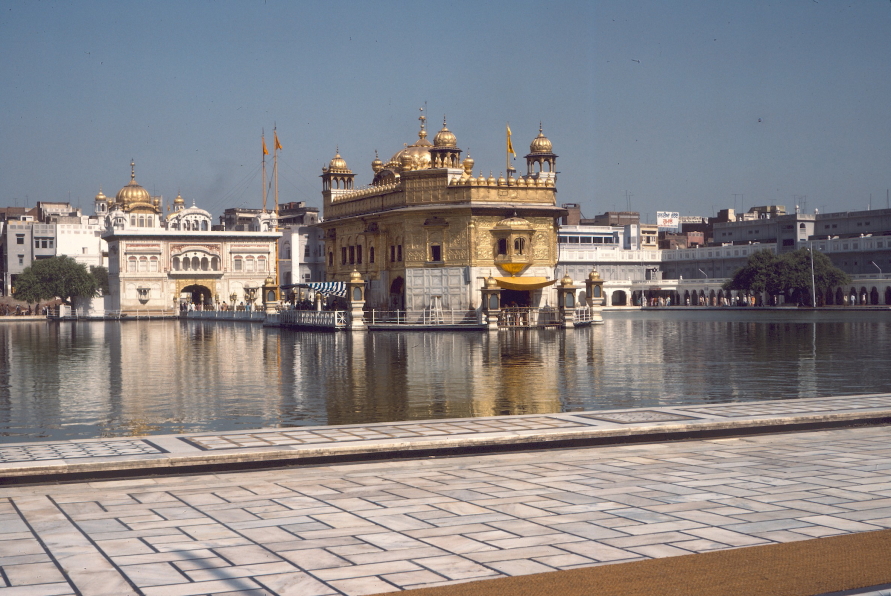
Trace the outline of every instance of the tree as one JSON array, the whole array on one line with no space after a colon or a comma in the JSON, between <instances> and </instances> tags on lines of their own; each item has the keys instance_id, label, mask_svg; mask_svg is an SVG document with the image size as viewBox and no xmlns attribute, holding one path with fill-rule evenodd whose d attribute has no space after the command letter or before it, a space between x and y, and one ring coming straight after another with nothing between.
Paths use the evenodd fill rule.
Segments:
<instances>
[{"instance_id":1,"label":"tree","mask_svg":"<svg viewBox=\"0 0 891 596\"><path fill-rule=\"evenodd\" d=\"M747 264L736 272L731 280L724 284L724 289L749 291L756 293L765 292L772 296L784 294L801 303L806 302L812 304L812 285L815 286L819 304L819 297L824 295L829 288L849 283L850 279L845 273L833 265L830 259L818 250L813 252L813 285L811 274L811 253L809 248L804 248L777 256L769 250L763 250L752 254L749 258Z\"/></svg>"},{"instance_id":2,"label":"tree","mask_svg":"<svg viewBox=\"0 0 891 596\"><path fill-rule=\"evenodd\" d=\"M776 278L776 268L777 258L768 248L754 253L748 258L747 264L736 272L731 280L724 284L723 289L728 290L741 290L756 293L770 292L777 287Z\"/></svg>"},{"instance_id":3,"label":"tree","mask_svg":"<svg viewBox=\"0 0 891 596\"><path fill-rule=\"evenodd\" d=\"M91 274L97 282L98 289L104 296L110 293L109 281L107 268L100 266L90 266L90 272Z\"/></svg>"},{"instance_id":4,"label":"tree","mask_svg":"<svg viewBox=\"0 0 891 596\"><path fill-rule=\"evenodd\" d=\"M850 277L834 265L826 255L818 251L811 252L811 248L802 248L782 255L778 260L777 267L780 289L801 303L807 302L812 305L819 305L821 301L819 298L824 295L829 288L850 283ZM816 290L817 301L812 300L812 289ZM811 276L812 270L812 262L813 258L813 285Z\"/></svg>"},{"instance_id":5,"label":"tree","mask_svg":"<svg viewBox=\"0 0 891 596\"><path fill-rule=\"evenodd\" d=\"M16 279L15 298L31 303L58 297L69 304L74 297L92 297L98 295L99 283L96 278L89 272L85 266L66 256L59 256L35 261L31 266L26 268Z\"/></svg>"}]
</instances>

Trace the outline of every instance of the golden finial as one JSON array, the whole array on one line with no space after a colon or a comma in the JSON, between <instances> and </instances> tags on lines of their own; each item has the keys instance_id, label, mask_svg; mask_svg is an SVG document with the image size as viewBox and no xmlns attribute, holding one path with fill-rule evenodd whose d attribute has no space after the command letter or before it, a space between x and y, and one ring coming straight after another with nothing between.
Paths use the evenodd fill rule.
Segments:
<instances>
[{"instance_id":1,"label":"golden finial","mask_svg":"<svg viewBox=\"0 0 891 596\"><path fill-rule=\"evenodd\" d=\"M135 162L136 161L131 158L131 182L135 182Z\"/></svg>"},{"instance_id":2,"label":"golden finial","mask_svg":"<svg viewBox=\"0 0 891 596\"><path fill-rule=\"evenodd\" d=\"M426 101L424 107L419 108L420 112L419 119L421 123L421 128L419 134L419 138L426 138L427 134L426 127L426 117L424 113L426 106Z\"/></svg>"}]
</instances>

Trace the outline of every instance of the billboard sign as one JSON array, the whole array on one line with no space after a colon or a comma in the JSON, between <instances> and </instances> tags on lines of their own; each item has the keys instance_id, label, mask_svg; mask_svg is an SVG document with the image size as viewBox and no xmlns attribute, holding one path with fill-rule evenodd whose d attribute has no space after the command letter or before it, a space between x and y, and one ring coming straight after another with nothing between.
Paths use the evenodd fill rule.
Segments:
<instances>
[{"instance_id":1,"label":"billboard sign","mask_svg":"<svg viewBox=\"0 0 891 596\"><path fill-rule=\"evenodd\" d=\"M680 216L679 212L657 211L657 225L659 230L670 231L678 231L680 227Z\"/></svg>"}]
</instances>

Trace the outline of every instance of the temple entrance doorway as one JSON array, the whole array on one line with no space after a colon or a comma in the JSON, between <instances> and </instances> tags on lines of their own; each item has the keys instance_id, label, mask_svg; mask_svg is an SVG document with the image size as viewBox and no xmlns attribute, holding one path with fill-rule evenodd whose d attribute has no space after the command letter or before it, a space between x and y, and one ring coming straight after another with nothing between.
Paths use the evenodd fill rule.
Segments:
<instances>
[{"instance_id":1,"label":"temple entrance doorway","mask_svg":"<svg viewBox=\"0 0 891 596\"><path fill-rule=\"evenodd\" d=\"M528 307L532 306L531 302L531 292L527 290L523 290L503 289L501 292L501 301L502 307Z\"/></svg>"},{"instance_id":2,"label":"temple entrance doorway","mask_svg":"<svg viewBox=\"0 0 891 596\"><path fill-rule=\"evenodd\" d=\"M202 307L213 304L212 294L209 288L202 285L195 284L184 287L179 294L181 304L193 304L197 307L200 306Z\"/></svg>"},{"instance_id":3,"label":"temple entrance doorway","mask_svg":"<svg viewBox=\"0 0 891 596\"><path fill-rule=\"evenodd\" d=\"M389 297L389 308L393 310L403 310L405 307L405 283L404 278L400 276L394 279L390 286Z\"/></svg>"}]
</instances>

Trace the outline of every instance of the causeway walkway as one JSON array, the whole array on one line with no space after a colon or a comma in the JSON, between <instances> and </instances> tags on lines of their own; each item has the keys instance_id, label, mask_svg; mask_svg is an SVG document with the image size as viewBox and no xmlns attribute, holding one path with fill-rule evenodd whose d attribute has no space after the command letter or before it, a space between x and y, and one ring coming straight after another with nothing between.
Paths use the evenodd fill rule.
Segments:
<instances>
[{"instance_id":1,"label":"causeway walkway","mask_svg":"<svg viewBox=\"0 0 891 596\"><path fill-rule=\"evenodd\" d=\"M891 413L891 394L471 419L298 428L39 443L0 444L0 596L90 594L198 595L202 594L357 595L793 541L891 528Z\"/></svg>"}]
</instances>

